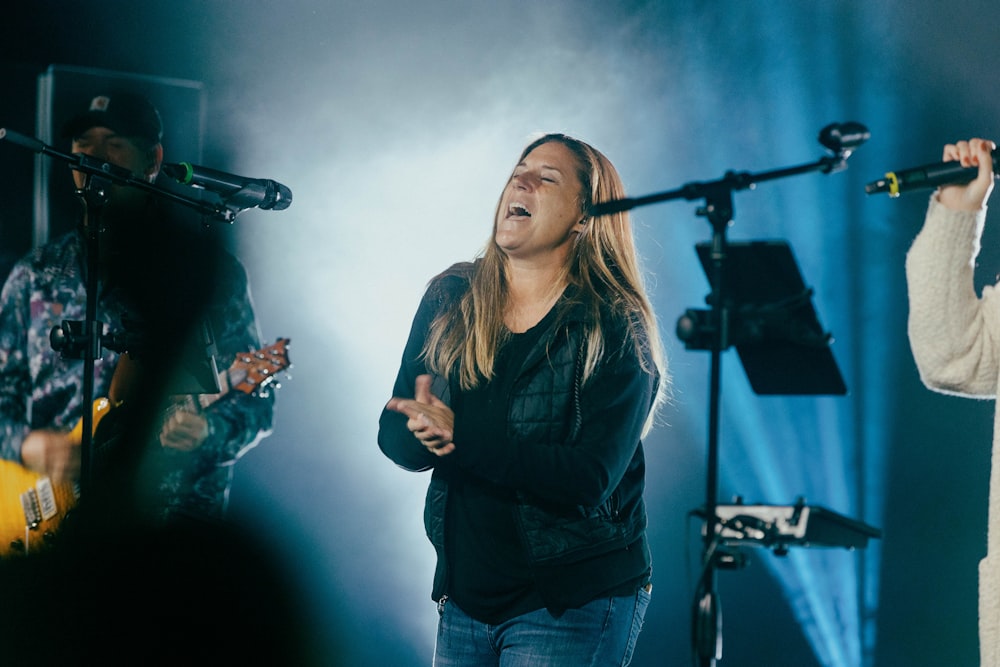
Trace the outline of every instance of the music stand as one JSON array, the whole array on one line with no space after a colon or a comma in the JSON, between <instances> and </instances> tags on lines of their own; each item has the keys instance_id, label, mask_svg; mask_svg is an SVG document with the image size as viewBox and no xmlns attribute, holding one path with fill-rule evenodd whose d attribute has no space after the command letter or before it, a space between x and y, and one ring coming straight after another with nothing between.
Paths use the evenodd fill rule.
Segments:
<instances>
[{"instance_id":1,"label":"music stand","mask_svg":"<svg viewBox=\"0 0 1000 667\"><path fill-rule=\"evenodd\" d=\"M723 347L734 344L754 393L762 395L845 395L847 388L830 348L832 336L823 331L811 300L812 290L805 284L790 246L783 240L756 240L728 243L728 269L723 290L729 315L727 322L728 331ZM701 312L688 310L678 328L678 334L690 349L699 347L704 337L691 330L701 326ZM713 289L717 289L711 269L711 245L707 242L696 244L696 252Z\"/></svg>"}]
</instances>

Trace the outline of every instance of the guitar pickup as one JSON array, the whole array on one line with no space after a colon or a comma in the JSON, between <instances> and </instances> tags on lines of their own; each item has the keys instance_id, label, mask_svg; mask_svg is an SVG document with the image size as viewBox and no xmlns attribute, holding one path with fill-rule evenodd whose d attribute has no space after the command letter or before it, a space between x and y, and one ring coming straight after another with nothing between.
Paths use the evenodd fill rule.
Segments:
<instances>
[{"instance_id":1,"label":"guitar pickup","mask_svg":"<svg viewBox=\"0 0 1000 667\"><path fill-rule=\"evenodd\" d=\"M20 498L25 517L26 525L29 529L36 530L42 523L56 516L58 509L54 490L48 477L43 477L37 481L34 487L30 488L21 494Z\"/></svg>"}]
</instances>

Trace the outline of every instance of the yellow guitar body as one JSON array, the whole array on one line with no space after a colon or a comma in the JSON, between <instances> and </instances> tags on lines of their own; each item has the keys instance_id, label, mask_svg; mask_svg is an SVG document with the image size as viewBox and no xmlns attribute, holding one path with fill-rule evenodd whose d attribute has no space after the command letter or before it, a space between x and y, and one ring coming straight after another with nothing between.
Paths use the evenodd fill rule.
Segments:
<instances>
[{"instance_id":1,"label":"yellow guitar body","mask_svg":"<svg viewBox=\"0 0 1000 667\"><path fill-rule=\"evenodd\" d=\"M48 478L33 472L15 462L0 460L0 557L28 554L37 551L54 535L61 522L76 503L76 490L74 484L68 482L57 485L52 484Z\"/></svg>"},{"instance_id":2,"label":"yellow guitar body","mask_svg":"<svg viewBox=\"0 0 1000 667\"><path fill-rule=\"evenodd\" d=\"M101 397L94 401L92 408L93 421L91 429L95 432L100 421L110 410L112 406L111 402L106 398ZM78 444L82 443L83 427L83 420L81 419L76 424L69 434L74 443Z\"/></svg>"},{"instance_id":3,"label":"yellow guitar body","mask_svg":"<svg viewBox=\"0 0 1000 667\"><path fill-rule=\"evenodd\" d=\"M0 460L0 557L29 554L42 548L56 532L61 522L76 504L79 494L77 485L73 483L52 484L48 477L36 473L13 461ZM273 344L262 349L239 354L230 369L219 376L227 378L228 389L199 403L204 407L231 390L252 394L269 386L277 379L276 373L290 367L287 351L288 338L280 338ZM96 430L100 422L117 404L103 397L94 401L92 407L92 432ZM81 418L69 433L73 443L82 444L83 422ZM115 383L112 381L111 396L116 396Z\"/></svg>"},{"instance_id":4,"label":"yellow guitar body","mask_svg":"<svg viewBox=\"0 0 1000 667\"><path fill-rule=\"evenodd\" d=\"M70 482L54 484L47 477L34 472L15 462L0 460L0 557L32 553L42 547L55 533L59 525L76 503L78 495L76 485ZM111 409L111 402L105 398L98 398L92 405L93 424L91 429L96 429L100 421ZM76 445L82 444L83 423L81 418L68 435Z\"/></svg>"}]
</instances>

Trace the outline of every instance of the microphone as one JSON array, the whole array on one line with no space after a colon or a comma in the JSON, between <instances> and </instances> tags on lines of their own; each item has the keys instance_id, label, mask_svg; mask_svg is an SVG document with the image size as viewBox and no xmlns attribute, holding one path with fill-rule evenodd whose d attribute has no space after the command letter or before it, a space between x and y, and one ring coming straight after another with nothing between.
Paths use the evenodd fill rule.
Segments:
<instances>
[{"instance_id":1,"label":"microphone","mask_svg":"<svg viewBox=\"0 0 1000 667\"><path fill-rule=\"evenodd\" d=\"M964 167L957 161L946 161L893 172L888 172L883 179L876 180L866 185L865 190L867 194L888 193L890 197L898 197L901 193L916 189L933 188L944 185L969 183L978 176L978 167ZM1000 161L995 154L993 158L993 168L995 175L1000 171Z\"/></svg>"},{"instance_id":2,"label":"microphone","mask_svg":"<svg viewBox=\"0 0 1000 667\"><path fill-rule=\"evenodd\" d=\"M13 144L26 148L34 152L39 153L44 150L45 144L36 138L27 136L7 128L0 128L0 140L5 140L9 141Z\"/></svg>"},{"instance_id":3,"label":"microphone","mask_svg":"<svg viewBox=\"0 0 1000 667\"><path fill-rule=\"evenodd\" d=\"M606 215L610 215L631 209L635 206L635 199L631 198L622 198L624 199L612 200L592 205L588 211L588 215L592 217L598 217Z\"/></svg>"},{"instance_id":4,"label":"microphone","mask_svg":"<svg viewBox=\"0 0 1000 667\"><path fill-rule=\"evenodd\" d=\"M818 139L823 146L836 153L847 151L849 156L850 151L867 141L870 137L870 133L867 127L860 123L852 121L841 123L833 123L825 127L820 131Z\"/></svg>"},{"instance_id":5,"label":"microphone","mask_svg":"<svg viewBox=\"0 0 1000 667\"><path fill-rule=\"evenodd\" d=\"M247 208L258 207L264 210L282 210L291 206L292 194L289 188L273 180L248 178L184 162L174 164L163 164L161 168L162 172L182 184L195 186L214 192L227 200L227 204L236 204Z\"/></svg>"}]
</instances>

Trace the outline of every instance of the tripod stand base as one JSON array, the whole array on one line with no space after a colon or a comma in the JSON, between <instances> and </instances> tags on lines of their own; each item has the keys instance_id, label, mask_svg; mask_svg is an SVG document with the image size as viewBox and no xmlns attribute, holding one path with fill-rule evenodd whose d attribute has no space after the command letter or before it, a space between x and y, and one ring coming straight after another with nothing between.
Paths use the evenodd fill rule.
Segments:
<instances>
[{"instance_id":1,"label":"tripod stand base","mask_svg":"<svg viewBox=\"0 0 1000 667\"><path fill-rule=\"evenodd\" d=\"M698 658L698 664L704 667L715 665L716 661L722 658L722 617L717 592L713 590L703 591L696 602L696 607L694 611L694 623L692 633L692 641L694 650Z\"/></svg>"}]
</instances>

